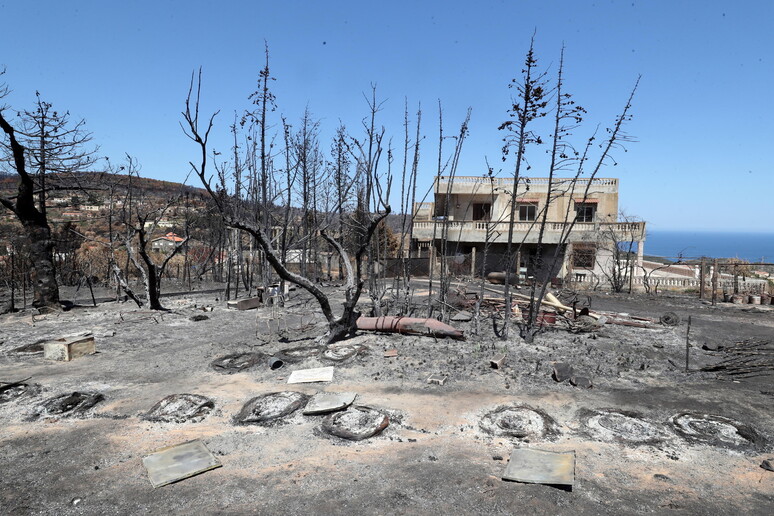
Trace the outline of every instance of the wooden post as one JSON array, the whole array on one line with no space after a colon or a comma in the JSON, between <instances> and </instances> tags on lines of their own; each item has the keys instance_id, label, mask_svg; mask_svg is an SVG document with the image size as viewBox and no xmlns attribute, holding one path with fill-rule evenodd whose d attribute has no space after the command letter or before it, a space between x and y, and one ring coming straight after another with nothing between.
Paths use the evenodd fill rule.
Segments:
<instances>
[{"instance_id":1,"label":"wooden post","mask_svg":"<svg viewBox=\"0 0 774 516\"><path fill-rule=\"evenodd\" d=\"M470 272L471 278L475 278L476 258L476 247L472 247L471 252L471 263Z\"/></svg>"},{"instance_id":2,"label":"wooden post","mask_svg":"<svg viewBox=\"0 0 774 516\"><path fill-rule=\"evenodd\" d=\"M10 255L11 267L10 284L11 288L10 305L10 312L15 312L15 292L16 284L15 273L16 275L15 266L15 254L12 248Z\"/></svg>"},{"instance_id":3,"label":"wooden post","mask_svg":"<svg viewBox=\"0 0 774 516\"><path fill-rule=\"evenodd\" d=\"M718 260L714 258L713 263L712 286L712 305L714 306L717 301L717 293L719 272L718 267Z\"/></svg>"},{"instance_id":4,"label":"wooden post","mask_svg":"<svg viewBox=\"0 0 774 516\"><path fill-rule=\"evenodd\" d=\"M701 258L699 275L700 287L699 298L704 300L705 296L705 258L703 257Z\"/></svg>"},{"instance_id":5,"label":"wooden post","mask_svg":"<svg viewBox=\"0 0 774 516\"><path fill-rule=\"evenodd\" d=\"M689 314L688 320L686 338L686 344L685 367L685 372L688 373L689 371L689 346L690 348L689 338L691 323L691 317Z\"/></svg>"},{"instance_id":6,"label":"wooden post","mask_svg":"<svg viewBox=\"0 0 774 516\"><path fill-rule=\"evenodd\" d=\"M515 285L519 285L520 283L521 255L520 249L516 254L515 260L516 276Z\"/></svg>"}]
</instances>

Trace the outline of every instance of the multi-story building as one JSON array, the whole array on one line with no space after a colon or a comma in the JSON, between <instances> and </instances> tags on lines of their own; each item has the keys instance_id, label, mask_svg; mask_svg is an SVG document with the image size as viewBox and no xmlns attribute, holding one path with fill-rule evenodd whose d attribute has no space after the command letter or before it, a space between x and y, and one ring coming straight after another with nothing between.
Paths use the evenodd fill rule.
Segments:
<instances>
[{"instance_id":1,"label":"multi-story building","mask_svg":"<svg viewBox=\"0 0 774 516\"><path fill-rule=\"evenodd\" d=\"M536 267L548 267L553 263L552 277L575 279L604 278L614 263L616 246L637 253L636 260L641 263L645 236L645 222L619 221L618 196L618 178L575 179L554 178L549 193L549 180L545 178L520 178L516 194L512 239L514 252L518 249L518 272L525 277L534 276L539 272ZM513 179L468 176L449 178L442 175L434 180L434 201L414 205L413 244L422 253L432 248L436 254L465 255L471 253L482 259L487 246L486 272L504 270L507 262L505 258L509 233ZM540 240L544 259L541 265L535 258ZM541 223L545 213L546 221L541 234Z\"/></svg>"}]
</instances>

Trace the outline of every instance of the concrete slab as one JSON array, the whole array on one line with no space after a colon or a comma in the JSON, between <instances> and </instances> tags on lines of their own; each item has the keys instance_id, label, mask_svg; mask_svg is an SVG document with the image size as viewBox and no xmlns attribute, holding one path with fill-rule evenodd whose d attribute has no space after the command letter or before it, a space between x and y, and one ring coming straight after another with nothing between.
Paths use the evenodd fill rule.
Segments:
<instances>
[{"instance_id":1,"label":"concrete slab","mask_svg":"<svg viewBox=\"0 0 774 516\"><path fill-rule=\"evenodd\" d=\"M334 366L328 366L330 367L315 368L293 371L290 375L287 382L288 384L322 382L330 382L333 378Z\"/></svg>"},{"instance_id":2,"label":"concrete slab","mask_svg":"<svg viewBox=\"0 0 774 516\"><path fill-rule=\"evenodd\" d=\"M321 392L312 397L304 409L303 414L310 415L322 414L344 409L351 405L358 394L352 392L332 393Z\"/></svg>"},{"instance_id":3,"label":"concrete slab","mask_svg":"<svg viewBox=\"0 0 774 516\"><path fill-rule=\"evenodd\" d=\"M512 453L507 467L502 476L503 480L508 480L529 483L572 486L574 482L575 466L575 451L565 452L556 452L544 450L525 448L515 448Z\"/></svg>"},{"instance_id":4,"label":"concrete slab","mask_svg":"<svg viewBox=\"0 0 774 516\"><path fill-rule=\"evenodd\" d=\"M195 440L161 449L141 459L148 473L149 479L154 489L219 467L223 465L214 457L201 440Z\"/></svg>"}]
</instances>

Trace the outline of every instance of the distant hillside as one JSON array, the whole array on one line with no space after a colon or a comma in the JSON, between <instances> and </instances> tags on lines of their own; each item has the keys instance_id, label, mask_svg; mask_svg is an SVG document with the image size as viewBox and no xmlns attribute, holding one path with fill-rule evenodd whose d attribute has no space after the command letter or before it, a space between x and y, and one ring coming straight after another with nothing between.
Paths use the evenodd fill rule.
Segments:
<instances>
[{"instance_id":1,"label":"distant hillside","mask_svg":"<svg viewBox=\"0 0 774 516\"><path fill-rule=\"evenodd\" d=\"M47 180L50 185L57 185L58 187L79 188L96 191L103 190L110 185L121 187L127 186L129 178L125 175L102 172L82 172L71 174L47 174ZM203 189L168 181L164 181L145 177L131 177L133 187L149 193L177 194L183 192L188 192L192 194L207 194ZM18 176L14 173L0 172L0 193L10 196L17 186Z\"/></svg>"},{"instance_id":2,"label":"distant hillside","mask_svg":"<svg viewBox=\"0 0 774 516\"><path fill-rule=\"evenodd\" d=\"M47 186L52 187L47 196L48 220L54 229L63 224L75 224L81 232L104 237L108 231L109 191L115 192L114 206L120 206L122 194L129 183L129 177L123 174L112 174L104 172L85 172L65 175L47 174ZM131 177L131 183L133 190L148 199L155 199L162 203L183 193L189 193L188 207L193 218L200 220L194 225L201 225L212 207L211 202L206 190L174 182L142 177ZM159 224L159 231L181 231L185 223L185 209L179 205L168 210ZM5 240L18 232L18 222L12 212L0 207L0 249ZM17 188L18 176L14 173L1 173L0 178L0 196L13 196ZM402 215L394 212L384 222L396 233L400 233ZM290 213L291 225L298 224L304 213L299 207L292 207ZM274 206L275 225L281 225L284 219L282 207Z\"/></svg>"}]
</instances>

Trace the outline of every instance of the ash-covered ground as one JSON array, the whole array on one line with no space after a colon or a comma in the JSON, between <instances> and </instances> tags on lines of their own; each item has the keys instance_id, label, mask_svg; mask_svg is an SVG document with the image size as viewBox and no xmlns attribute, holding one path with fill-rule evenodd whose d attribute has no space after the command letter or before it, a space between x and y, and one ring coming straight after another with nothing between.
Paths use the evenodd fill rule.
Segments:
<instances>
[{"instance_id":1,"label":"ash-covered ground","mask_svg":"<svg viewBox=\"0 0 774 516\"><path fill-rule=\"evenodd\" d=\"M479 322L451 322L466 334L466 340L363 332L328 349L320 337L326 329L315 302L300 292L292 292L285 309L228 310L221 291L211 290L165 296L166 312L154 312L104 299L95 308L81 290L76 308L62 313L36 315L30 310L0 316L0 382L31 379L0 394L0 464L4 472L0 500L3 514L135 514L246 513L269 514L455 513L470 514L771 514L774 510L774 474L759 465L774 455L774 383L771 369L749 366L773 360L774 314L772 308L723 304L713 307L692 297L588 294L577 298L592 309L657 319L667 311L680 315L679 325L644 328L607 324L593 331L572 333L560 322L525 344L514 327L507 342L496 336L486 309ZM500 480L514 447L576 452L575 483L572 490ZM224 466L155 490L150 483L141 458L158 449L200 438ZM43 359L41 342L84 331L93 332L98 352L66 363ZM358 394L347 416L304 415L300 407L317 392ZM293 370L334 366L333 382L286 384ZM572 368L570 376L587 378L594 386L586 388L553 378L556 363ZM689 373L685 371L687 316L691 316ZM331 427L357 434L361 440L348 440L331 433ZM489 359L505 353L503 368L493 370ZM352 430L359 424L374 426L375 436ZM271 356L285 362L278 370L268 366ZM447 378L442 385L427 383L431 375ZM393 348L398 356L384 357Z\"/></svg>"}]
</instances>

